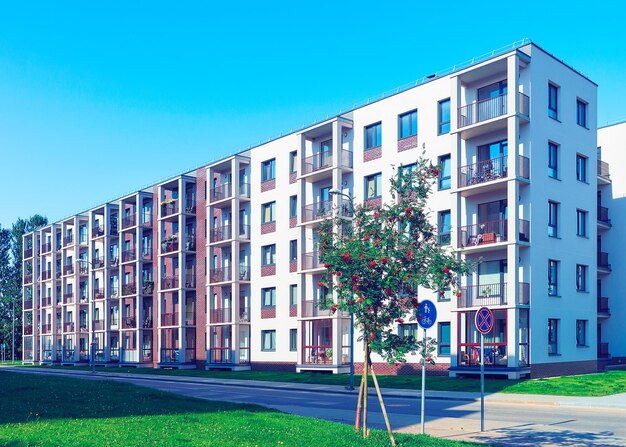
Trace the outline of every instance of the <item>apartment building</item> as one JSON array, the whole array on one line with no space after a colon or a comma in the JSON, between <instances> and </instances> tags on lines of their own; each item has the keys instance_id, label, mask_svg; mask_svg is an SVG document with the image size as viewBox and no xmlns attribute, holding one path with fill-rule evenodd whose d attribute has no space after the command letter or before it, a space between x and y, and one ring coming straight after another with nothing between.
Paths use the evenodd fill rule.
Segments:
<instances>
[{"instance_id":1,"label":"apartment building","mask_svg":"<svg viewBox=\"0 0 626 447\"><path fill-rule=\"evenodd\" d=\"M608 172L593 171L599 163L596 125L597 85L532 42L523 41L429 77L342 114L25 235L24 242L24 362L75 364L93 359L97 364L165 367L348 372L352 344L357 372L363 361L357 330L352 336L350 315L319 309L318 303L328 292L317 285L325 270L316 251L320 221L338 212L350 219L350 202L379 205L389 200L389 180L396 168L410 169L422 152L442 168L431 199L431 219L439 230L439 241L463 259L478 262L477 270L463 279L460 298L449 291L419 290L419 297L437 302L438 322L427 334L438 340L437 364L430 373L456 375L477 373L480 360L479 335L473 323L476 310L483 305L494 309L495 327L486 338L485 364L488 372L512 378L596 371L608 337L617 337L600 305L611 286L611 267L599 247L612 246L610 229L599 201L612 187ZM418 359L410 356L406 364L390 366L375 358L379 372L409 374L418 370ZM397 326L400 334L417 335L417 324L409 322Z\"/></svg>"}]
</instances>

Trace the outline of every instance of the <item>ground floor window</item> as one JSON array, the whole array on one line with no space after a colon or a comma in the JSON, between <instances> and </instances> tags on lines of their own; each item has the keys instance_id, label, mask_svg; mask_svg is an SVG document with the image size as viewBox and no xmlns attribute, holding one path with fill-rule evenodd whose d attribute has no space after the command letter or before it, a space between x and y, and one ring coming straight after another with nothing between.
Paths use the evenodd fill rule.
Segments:
<instances>
[{"instance_id":1,"label":"ground floor window","mask_svg":"<svg viewBox=\"0 0 626 447\"><path fill-rule=\"evenodd\" d=\"M302 364L332 364L332 319L320 319L318 320L307 320L302 322Z\"/></svg>"},{"instance_id":2,"label":"ground floor window","mask_svg":"<svg viewBox=\"0 0 626 447\"><path fill-rule=\"evenodd\" d=\"M457 319L458 343L457 349L458 355L458 366L480 366L480 334L475 325L475 317L476 311L459 312ZM484 339L485 353L485 365L493 367L506 367L508 359L507 354L507 309L493 310L495 321L493 327L490 333L486 334Z\"/></svg>"}]
</instances>

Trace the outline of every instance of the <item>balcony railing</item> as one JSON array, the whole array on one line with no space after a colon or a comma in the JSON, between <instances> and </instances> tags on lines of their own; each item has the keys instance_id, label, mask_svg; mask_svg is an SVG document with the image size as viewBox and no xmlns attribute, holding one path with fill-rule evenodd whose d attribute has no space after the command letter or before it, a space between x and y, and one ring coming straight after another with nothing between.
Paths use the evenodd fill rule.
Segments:
<instances>
[{"instance_id":1,"label":"balcony railing","mask_svg":"<svg viewBox=\"0 0 626 447\"><path fill-rule=\"evenodd\" d=\"M65 237L64 236L63 242L63 246L67 246L73 243L74 237L73 239L73 235L69 235Z\"/></svg>"},{"instance_id":2,"label":"balcony railing","mask_svg":"<svg viewBox=\"0 0 626 447\"><path fill-rule=\"evenodd\" d=\"M122 251L122 262L130 262L136 260L136 251L133 247L132 249Z\"/></svg>"},{"instance_id":3,"label":"balcony railing","mask_svg":"<svg viewBox=\"0 0 626 447\"><path fill-rule=\"evenodd\" d=\"M249 265L240 265L239 268L239 275L238 279L241 281L250 281L250 269Z\"/></svg>"},{"instance_id":4,"label":"balcony railing","mask_svg":"<svg viewBox=\"0 0 626 447\"><path fill-rule=\"evenodd\" d=\"M140 221L140 225L145 228L148 228L152 226L152 217L151 213L142 213Z\"/></svg>"},{"instance_id":5,"label":"balcony railing","mask_svg":"<svg viewBox=\"0 0 626 447\"><path fill-rule=\"evenodd\" d=\"M329 309L320 309L319 306L321 302L317 300L313 301L313 300L302 301L302 317L309 317L332 316L333 312ZM338 314L342 311L339 311L334 314Z\"/></svg>"},{"instance_id":6,"label":"balcony railing","mask_svg":"<svg viewBox=\"0 0 626 447\"><path fill-rule=\"evenodd\" d=\"M210 203L216 202L222 200L227 199L232 197L232 183L225 183L210 190Z\"/></svg>"},{"instance_id":7,"label":"balcony railing","mask_svg":"<svg viewBox=\"0 0 626 447\"><path fill-rule=\"evenodd\" d=\"M104 299L105 297L104 288L95 288L93 291L94 295L94 299L98 300L99 299Z\"/></svg>"},{"instance_id":8,"label":"balcony railing","mask_svg":"<svg viewBox=\"0 0 626 447\"><path fill-rule=\"evenodd\" d=\"M507 156L503 156L492 159L478 162L474 164L463 166L458 169L458 186L459 188L488 182L507 177Z\"/></svg>"},{"instance_id":9,"label":"balcony railing","mask_svg":"<svg viewBox=\"0 0 626 447\"><path fill-rule=\"evenodd\" d=\"M135 282L130 282L132 283L123 284L122 287L122 295L124 296L129 295L133 295L137 293L137 286Z\"/></svg>"},{"instance_id":10,"label":"balcony railing","mask_svg":"<svg viewBox=\"0 0 626 447\"><path fill-rule=\"evenodd\" d=\"M166 217L175 214L179 212L179 209L178 200L174 200L174 201L167 203L162 204L161 207L161 213L162 217Z\"/></svg>"},{"instance_id":11,"label":"balcony railing","mask_svg":"<svg viewBox=\"0 0 626 447\"><path fill-rule=\"evenodd\" d=\"M178 312L174 312L172 313L162 313L161 316L161 326L177 326L178 324Z\"/></svg>"},{"instance_id":12,"label":"balcony railing","mask_svg":"<svg viewBox=\"0 0 626 447\"><path fill-rule=\"evenodd\" d=\"M598 253L597 251L597 264L598 268L606 269L607 270L611 270L611 265L609 262L609 257L607 252L603 252L599 251Z\"/></svg>"},{"instance_id":13,"label":"balcony railing","mask_svg":"<svg viewBox=\"0 0 626 447\"><path fill-rule=\"evenodd\" d=\"M228 323L232 322L232 312L231 308L225 308L221 309L210 309L210 323Z\"/></svg>"},{"instance_id":14,"label":"balcony railing","mask_svg":"<svg viewBox=\"0 0 626 447\"><path fill-rule=\"evenodd\" d=\"M328 365L333 364L333 351L332 346L307 346L303 347L302 352L302 364L315 364Z\"/></svg>"},{"instance_id":15,"label":"balcony railing","mask_svg":"<svg viewBox=\"0 0 626 447\"><path fill-rule=\"evenodd\" d=\"M185 273L184 278L184 283L186 288L195 288L196 286L196 276L192 269L191 273Z\"/></svg>"},{"instance_id":16,"label":"balcony railing","mask_svg":"<svg viewBox=\"0 0 626 447\"><path fill-rule=\"evenodd\" d=\"M503 242L508 240L508 219L500 220L460 227L458 233L458 246L463 248L466 247L480 246L494 243ZM522 219L518 219L518 240L521 242L529 242L530 230L530 225L529 221Z\"/></svg>"},{"instance_id":17,"label":"balcony railing","mask_svg":"<svg viewBox=\"0 0 626 447\"><path fill-rule=\"evenodd\" d=\"M154 282L151 280L147 280L143 282L143 293L147 295L151 295L153 293L154 289Z\"/></svg>"},{"instance_id":18,"label":"balcony railing","mask_svg":"<svg viewBox=\"0 0 626 447\"><path fill-rule=\"evenodd\" d=\"M507 297L507 283L502 283L468 286L461 287L461 296L457 297L457 308L461 308L487 306L496 306L509 304ZM518 302L515 304L520 304L524 305L529 304L530 285L527 283L518 283Z\"/></svg>"},{"instance_id":19,"label":"balcony railing","mask_svg":"<svg viewBox=\"0 0 626 447\"><path fill-rule=\"evenodd\" d=\"M173 363L177 364L182 363L195 363L195 348L188 348L184 350L180 349L165 348L161 350L161 354L160 363Z\"/></svg>"},{"instance_id":20,"label":"balcony railing","mask_svg":"<svg viewBox=\"0 0 626 447\"><path fill-rule=\"evenodd\" d=\"M611 225L611 220L609 217L609 211L607 207L605 207L598 205L597 210L597 218L598 222L600 222L606 225Z\"/></svg>"},{"instance_id":21,"label":"balcony railing","mask_svg":"<svg viewBox=\"0 0 626 447\"><path fill-rule=\"evenodd\" d=\"M178 251L179 247L179 245L178 240L174 238L175 239L165 239L161 241L161 253L169 253L173 252Z\"/></svg>"},{"instance_id":22,"label":"balcony railing","mask_svg":"<svg viewBox=\"0 0 626 447\"><path fill-rule=\"evenodd\" d=\"M501 116L507 115L507 92L498 96L489 98L466 105L458 108L458 128L464 127ZM529 116L530 110L530 100L528 96L518 91L519 99L518 110L521 115Z\"/></svg>"},{"instance_id":23,"label":"balcony railing","mask_svg":"<svg viewBox=\"0 0 626 447\"><path fill-rule=\"evenodd\" d=\"M224 268L214 269L210 270L209 279L209 283L216 283L230 281L232 280L231 269L229 266L228 268Z\"/></svg>"},{"instance_id":24,"label":"balcony railing","mask_svg":"<svg viewBox=\"0 0 626 447\"><path fill-rule=\"evenodd\" d=\"M608 314L610 313L608 297L597 297L597 312L600 313Z\"/></svg>"},{"instance_id":25,"label":"balcony railing","mask_svg":"<svg viewBox=\"0 0 626 447\"><path fill-rule=\"evenodd\" d=\"M134 316L128 316L122 318L122 328L125 329L132 329L136 328L136 320Z\"/></svg>"},{"instance_id":26,"label":"balcony railing","mask_svg":"<svg viewBox=\"0 0 626 447\"><path fill-rule=\"evenodd\" d=\"M104 320L94 320L93 323L93 329L96 330L104 330Z\"/></svg>"},{"instance_id":27,"label":"balcony railing","mask_svg":"<svg viewBox=\"0 0 626 447\"><path fill-rule=\"evenodd\" d=\"M73 322L67 322L63 324L64 332L73 332L75 326Z\"/></svg>"},{"instance_id":28,"label":"balcony railing","mask_svg":"<svg viewBox=\"0 0 626 447\"><path fill-rule=\"evenodd\" d=\"M232 239L232 228L229 224L221 227L211 230L210 235L210 242L212 243L219 242L227 240Z\"/></svg>"},{"instance_id":29,"label":"balcony railing","mask_svg":"<svg viewBox=\"0 0 626 447\"><path fill-rule=\"evenodd\" d=\"M33 333L33 326L31 325L24 325L24 335L32 335Z\"/></svg>"},{"instance_id":30,"label":"balcony railing","mask_svg":"<svg viewBox=\"0 0 626 447\"><path fill-rule=\"evenodd\" d=\"M597 175L605 179L610 180L609 164L606 162L598 159L597 164Z\"/></svg>"},{"instance_id":31,"label":"balcony railing","mask_svg":"<svg viewBox=\"0 0 626 447\"><path fill-rule=\"evenodd\" d=\"M92 229L92 236L95 237L99 237L104 235L105 233L105 229L103 225L98 225L100 226L94 226Z\"/></svg>"},{"instance_id":32,"label":"balcony railing","mask_svg":"<svg viewBox=\"0 0 626 447\"><path fill-rule=\"evenodd\" d=\"M50 241L49 243L45 243L41 245L41 251L42 255L44 253L50 252L52 248L52 244Z\"/></svg>"},{"instance_id":33,"label":"balcony railing","mask_svg":"<svg viewBox=\"0 0 626 447\"><path fill-rule=\"evenodd\" d=\"M45 270L41 272L41 279L45 281L46 280L51 278L52 274L51 270Z\"/></svg>"},{"instance_id":34,"label":"balcony railing","mask_svg":"<svg viewBox=\"0 0 626 447\"><path fill-rule=\"evenodd\" d=\"M51 306L52 302L52 297L48 296L46 297L42 297L41 301L42 303L42 307L46 307Z\"/></svg>"},{"instance_id":35,"label":"balcony railing","mask_svg":"<svg viewBox=\"0 0 626 447\"><path fill-rule=\"evenodd\" d=\"M333 206L333 202L331 200L327 200L303 206L301 216L301 222L303 223L325 218L331 215Z\"/></svg>"},{"instance_id":36,"label":"balcony railing","mask_svg":"<svg viewBox=\"0 0 626 447\"><path fill-rule=\"evenodd\" d=\"M196 245L196 239L195 234L190 234L185 237L184 244L184 249L187 251L195 251Z\"/></svg>"},{"instance_id":37,"label":"balcony railing","mask_svg":"<svg viewBox=\"0 0 626 447\"><path fill-rule=\"evenodd\" d=\"M33 282L33 275L31 274L25 274L24 277L24 284L29 284Z\"/></svg>"},{"instance_id":38,"label":"balcony railing","mask_svg":"<svg viewBox=\"0 0 626 447\"><path fill-rule=\"evenodd\" d=\"M327 152L319 152L303 159L302 162L302 174L304 175L312 173L327 168L332 167L333 163L332 150Z\"/></svg>"},{"instance_id":39,"label":"balcony railing","mask_svg":"<svg viewBox=\"0 0 626 447\"><path fill-rule=\"evenodd\" d=\"M122 229L125 229L134 226L136 223L136 215L134 214L129 214L131 215L124 216L122 219Z\"/></svg>"},{"instance_id":40,"label":"balcony railing","mask_svg":"<svg viewBox=\"0 0 626 447\"><path fill-rule=\"evenodd\" d=\"M93 263L93 268L97 269L100 268L104 268L105 266L105 264L104 257L97 257L99 258L94 258Z\"/></svg>"},{"instance_id":41,"label":"balcony railing","mask_svg":"<svg viewBox=\"0 0 626 447\"><path fill-rule=\"evenodd\" d=\"M306 270L317 269L321 267L319 256L320 257L319 251L312 251L314 252L302 253L301 268L302 270Z\"/></svg>"},{"instance_id":42,"label":"balcony railing","mask_svg":"<svg viewBox=\"0 0 626 447\"><path fill-rule=\"evenodd\" d=\"M167 276L161 278L161 289L175 289L179 287L179 280L178 276Z\"/></svg>"},{"instance_id":43,"label":"balcony railing","mask_svg":"<svg viewBox=\"0 0 626 447\"><path fill-rule=\"evenodd\" d=\"M73 300L74 296L73 292L68 292L70 293L65 293L63 296L63 300L64 304L69 304L73 303Z\"/></svg>"},{"instance_id":44,"label":"balcony railing","mask_svg":"<svg viewBox=\"0 0 626 447\"><path fill-rule=\"evenodd\" d=\"M195 197L193 198L191 198L185 201L185 212L189 214L195 214L196 210L196 206Z\"/></svg>"},{"instance_id":45,"label":"balcony railing","mask_svg":"<svg viewBox=\"0 0 626 447\"><path fill-rule=\"evenodd\" d=\"M73 274L74 270L74 266L71 264L63 267L63 274L66 275Z\"/></svg>"},{"instance_id":46,"label":"balcony railing","mask_svg":"<svg viewBox=\"0 0 626 447\"><path fill-rule=\"evenodd\" d=\"M33 255L33 249L31 248L25 248L24 251L23 258L26 259L31 258Z\"/></svg>"},{"instance_id":47,"label":"balcony railing","mask_svg":"<svg viewBox=\"0 0 626 447\"><path fill-rule=\"evenodd\" d=\"M31 310L33 307L33 300L31 299L25 299L23 303L23 310Z\"/></svg>"}]
</instances>

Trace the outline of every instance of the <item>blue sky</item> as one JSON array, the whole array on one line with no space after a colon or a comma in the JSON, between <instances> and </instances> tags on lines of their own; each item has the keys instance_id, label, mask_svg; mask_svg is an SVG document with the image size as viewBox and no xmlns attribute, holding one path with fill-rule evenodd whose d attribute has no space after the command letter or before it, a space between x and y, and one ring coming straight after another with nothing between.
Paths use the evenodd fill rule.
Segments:
<instances>
[{"instance_id":1,"label":"blue sky","mask_svg":"<svg viewBox=\"0 0 626 447\"><path fill-rule=\"evenodd\" d=\"M527 36L599 83L599 124L626 119L626 38L623 33L625 7L605 2L462 2L399 2L233 2L212 5L208 2L27 2L0 5L0 187L5 198L0 209L0 226L7 227L17 218L39 213L57 220L326 116L377 94Z\"/></svg>"}]
</instances>

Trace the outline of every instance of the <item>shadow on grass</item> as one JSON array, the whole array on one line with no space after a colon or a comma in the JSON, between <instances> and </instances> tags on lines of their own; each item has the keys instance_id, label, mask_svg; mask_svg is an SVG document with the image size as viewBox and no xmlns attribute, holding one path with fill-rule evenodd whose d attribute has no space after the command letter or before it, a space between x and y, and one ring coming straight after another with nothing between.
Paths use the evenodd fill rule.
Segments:
<instances>
[{"instance_id":1,"label":"shadow on grass","mask_svg":"<svg viewBox=\"0 0 626 447\"><path fill-rule=\"evenodd\" d=\"M238 411L274 413L274 410L254 405L233 404L226 402L206 401L131 385L113 381L98 381L33 374L23 374L0 371L0 388L2 396L0 400L0 424L13 423L22 423L37 420L103 418L135 416Z\"/></svg>"}]
</instances>

